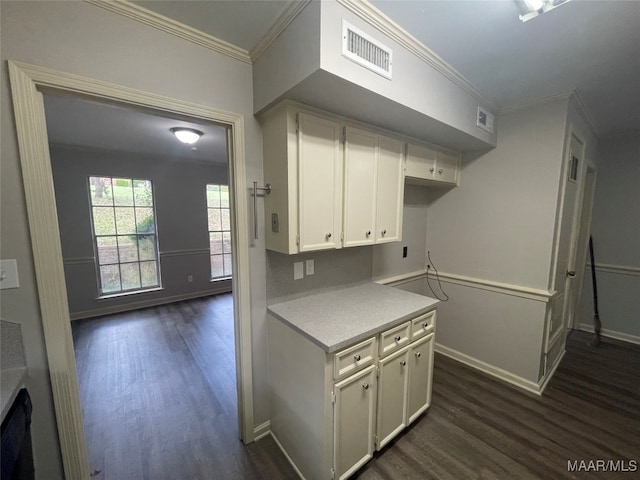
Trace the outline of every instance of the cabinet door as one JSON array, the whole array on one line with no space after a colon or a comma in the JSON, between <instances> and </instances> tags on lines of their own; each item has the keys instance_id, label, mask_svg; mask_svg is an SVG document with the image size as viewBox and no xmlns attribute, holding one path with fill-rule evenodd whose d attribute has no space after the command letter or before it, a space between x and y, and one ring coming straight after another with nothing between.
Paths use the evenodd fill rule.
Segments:
<instances>
[{"instance_id":1,"label":"cabinet door","mask_svg":"<svg viewBox=\"0 0 640 480\"><path fill-rule=\"evenodd\" d=\"M374 448L374 420L376 400L376 383L375 366L370 366L364 370L340 382L335 385L334 428L334 467L337 479L342 479L348 477L365 463L373 456Z\"/></svg>"},{"instance_id":2,"label":"cabinet door","mask_svg":"<svg viewBox=\"0 0 640 480\"><path fill-rule=\"evenodd\" d=\"M433 362L433 358L434 352L433 348L434 338L434 332L413 343L409 347L409 358L410 366L409 389L408 414L408 423L412 422L429 407L431 401Z\"/></svg>"},{"instance_id":3,"label":"cabinet door","mask_svg":"<svg viewBox=\"0 0 640 480\"><path fill-rule=\"evenodd\" d=\"M402 221L404 190L404 143L380 135L377 168L376 229L376 243L382 243L401 240L402 232Z\"/></svg>"},{"instance_id":4,"label":"cabinet door","mask_svg":"<svg viewBox=\"0 0 640 480\"><path fill-rule=\"evenodd\" d=\"M457 183L458 167L458 156L453 154L441 152L437 152L436 159L434 177L438 181L450 183Z\"/></svg>"},{"instance_id":5,"label":"cabinet door","mask_svg":"<svg viewBox=\"0 0 640 480\"><path fill-rule=\"evenodd\" d=\"M375 237L375 190L377 146L378 138L377 134L353 128L347 126L346 133L344 164L344 246L356 246L373 244Z\"/></svg>"},{"instance_id":6,"label":"cabinet door","mask_svg":"<svg viewBox=\"0 0 640 480\"><path fill-rule=\"evenodd\" d=\"M409 346L379 361L378 407L377 412L377 425L376 432L378 439L378 450L382 448L402 430L407 426L407 403L409 368L408 358Z\"/></svg>"},{"instance_id":7,"label":"cabinet door","mask_svg":"<svg viewBox=\"0 0 640 480\"><path fill-rule=\"evenodd\" d=\"M315 250L340 248L342 193L342 157L340 149L340 125L333 121L303 113L298 113L298 182L299 252Z\"/></svg>"},{"instance_id":8,"label":"cabinet door","mask_svg":"<svg viewBox=\"0 0 640 480\"><path fill-rule=\"evenodd\" d=\"M412 144L408 144L407 149L407 155L405 175L407 177L429 180L434 179L436 153L435 151L422 146Z\"/></svg>"}]
</instances>

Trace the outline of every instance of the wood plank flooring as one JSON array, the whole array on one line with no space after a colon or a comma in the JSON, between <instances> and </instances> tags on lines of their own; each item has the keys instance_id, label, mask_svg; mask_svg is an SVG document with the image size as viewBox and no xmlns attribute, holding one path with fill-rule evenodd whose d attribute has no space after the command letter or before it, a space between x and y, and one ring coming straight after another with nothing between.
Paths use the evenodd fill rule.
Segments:
<instances>
[{"instance_id":1,"label":"wood plank flooring","mask_svg":"<svg viewBox=\"0 0 640 480\"><path fill-rule=\"evenodd\" d=\"M237 427L232 302L231 295L223 295L72 323L85 427L91 466L96 480L294 479L298 478L270 436L246 447L238 440ZM426 414L382 451L353 477L365 480L428 479L526 479L639 478L638 473L568 472L568 460L640 460L640 346L603 338L600 348L588 347L589 334L574 331L569 339L566 356L542 397L528 394L436 353L432 406Z\"/></svg>"}]
</instances>

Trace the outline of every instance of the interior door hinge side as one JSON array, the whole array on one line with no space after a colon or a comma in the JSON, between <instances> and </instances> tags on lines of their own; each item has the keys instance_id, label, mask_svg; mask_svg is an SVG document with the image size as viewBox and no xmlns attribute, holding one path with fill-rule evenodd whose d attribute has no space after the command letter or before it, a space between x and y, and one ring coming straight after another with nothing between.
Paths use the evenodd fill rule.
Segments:
<instances>
[{"instance_id":1,"label":"interior door hinge side","mask_svg":"<svg viewBox=\"0 0 640 480\"><path fill-rule=\"evenodd\" d=\"M336 399L336 395L334 391L332 391L331 394L331 402L334 406L335 405Z\"/></svg>"},{"instance_id":2,"label":"interior door hinge side","mask_svg":"<svg viewBox=\"0 0 640 480\"><path fill-rule=\"evenodd\" d=\"M343 144L346 144L346 126L344 126L342 132L342 140Z\"/></svg>"},{"instance_id":3,"label":"interior door hinge side","mask_svg":"<svg viewBox=\"0 0 640 480\"><path fill-rule=\"evenodd\" d=\"M333 468L331 468L330 472L330 476L331 480L334 480L335 478L335 469Z\"/></svg>"},{"instance_id":4,"label":"interior door hinge side","mask_svg":"<svg viewBox=\"0 0 640 480\"><path fill-rule=\"evenodd\" d=\"M299 131L299 114L296 114L296 133L300 132Z\"/></svg>"},{"instance_id":5,"label":"interior door hinge side","mask_svg":"<svg viewBox=\"0 0 640 480\"><path fill-rule=\"evenodd\" d=\"M300 236L298 233L296 236L296 245L298 245L299 247L300 243Z\"/></svg>"}]
</instances>

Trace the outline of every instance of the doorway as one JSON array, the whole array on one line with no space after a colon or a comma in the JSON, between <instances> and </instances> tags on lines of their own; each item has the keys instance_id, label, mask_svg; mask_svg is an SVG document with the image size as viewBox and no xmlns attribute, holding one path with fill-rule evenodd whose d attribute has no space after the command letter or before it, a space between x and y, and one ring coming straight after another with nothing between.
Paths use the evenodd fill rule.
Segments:
<instances>
[{"instance_id":1,"label":"doorway","mask_svg":"<svg viewBox=\"0 0 640 480\"><path fill-rule=\"evenodd\" d=\"M89 469L78 390L62 255L56 210L42 91L63 92L100 100L139 106L196 119L219 123L229 128L231 202L233 209L232 224L233 268L234 314L239 437L246 443L253 441L253 402L252 387L249 282L248 233L243 120L241 115L143 92L93 79L17 62L9 62L9 69L17 133L42 320L61 450L66 478L84 480Z\"/></svg>"}]
</instances>

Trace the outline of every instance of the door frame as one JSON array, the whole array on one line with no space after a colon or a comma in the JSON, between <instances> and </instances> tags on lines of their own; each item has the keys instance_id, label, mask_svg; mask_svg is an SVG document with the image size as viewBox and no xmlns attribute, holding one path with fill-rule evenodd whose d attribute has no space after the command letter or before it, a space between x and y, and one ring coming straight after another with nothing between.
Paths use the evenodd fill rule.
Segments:
<instances>
[{"instance_id":1,"label":"door frame","mask_svg":"<svg viewBox=\"0 0 640 480\"><path fill-rule=\"evenodd\" d=\"M232 251L234 319L239 437L245 444L254 440L250 291L248 209L245 164L245 139L243 115L170 98L90 78L15 61L8 61L15 120L36 279L57 425L65 476L69 480L87 480L90 471L84 433L66 288L43 100L41 90L58 91L141 107L148 107L170 114L177 114L224 125L229 129L229 167L232 239Z\"/></svg>"}]
</instances>

